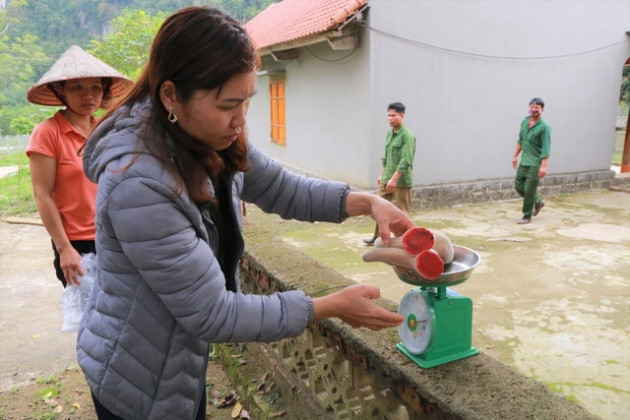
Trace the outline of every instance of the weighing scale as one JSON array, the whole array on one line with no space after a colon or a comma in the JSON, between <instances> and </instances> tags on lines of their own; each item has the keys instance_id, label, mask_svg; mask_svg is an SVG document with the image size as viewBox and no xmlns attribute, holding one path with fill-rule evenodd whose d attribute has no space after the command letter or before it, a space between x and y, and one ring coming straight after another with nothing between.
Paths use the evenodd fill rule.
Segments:
<instances>
[{"instance_id":1,"label":"weighing scale","mask_svg":"<svg viewBox=\"0 0 630 420\"><path fill-rule=\"evenodd\" d=\"M397 267L393 269L402 281L417 286L403 296L398 311L406 320L397 328L402 341L396 347L422 368L429 368L478 354L478 350L471 346L472 332L472 300L447 287L462 283L470 277L474 268L480 261L478 254L467 248L454 245L454 260L446 265L441 276L432 280L423 277L414 271L403 271Z\"/></svg>"}]
</instances>

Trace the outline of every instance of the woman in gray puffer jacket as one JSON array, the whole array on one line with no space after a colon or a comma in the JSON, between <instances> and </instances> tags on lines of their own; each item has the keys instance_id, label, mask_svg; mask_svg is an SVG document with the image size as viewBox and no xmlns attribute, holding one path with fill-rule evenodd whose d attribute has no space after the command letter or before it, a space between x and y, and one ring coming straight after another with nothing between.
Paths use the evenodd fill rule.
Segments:
<instances>
[{"instance_id":1,"label":"woman in gray puffer jacket","mask_svg":"<svg viewBox=\"0 0 630 420\"><path fill-rule=\"evenodd\" d=\"M301 334L310 321L335 316L355 327L378 329L399 325L403 318L374 304L371 299L379 297L379 289L368 285L355 285L324 297L310 298L300 291L289 291L269 296L242 294L238 283L237 268L243 250L239 200L255 203L265 211L300 220L340 222L350 215L371 214L378 223L384 240L392 233L399 235L414 225L408 217L390 203L374 195L351 192L346 184L319 180L291 174L247 142L244 130L247 108L256 87L256 70L259 60L245 31L233 20L215 9L192 7L176 12L165 21L155 38L147 68L120 107L109 112L88 141L84 151L84 166L87 176L98 185L96 225L97 266L94 289L80 327L77 348L79 361L91 390L99 419L205 419L205 378L209 342L272 341Z\"/></svg>"}]
</instances>

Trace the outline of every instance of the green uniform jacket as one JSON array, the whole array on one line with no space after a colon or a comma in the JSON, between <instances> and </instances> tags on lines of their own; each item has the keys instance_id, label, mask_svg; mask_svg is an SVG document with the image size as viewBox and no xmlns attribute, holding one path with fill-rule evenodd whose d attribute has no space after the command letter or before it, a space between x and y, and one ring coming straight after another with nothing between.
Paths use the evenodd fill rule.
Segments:
<instances>
[{"instance_id":1,"label":"green uniform jacket","mask_svg":"<svg viewBox=\"0 0 630 420\"><path fill-rule=\"evenodd\" d=\"M522 146L522 152L520 165L527 166L540 166L542 159L549 157L550 151L550 136L551 128L545 121L541 119L534 124L531 128L527 128L530 117L528 115L522 122L519 137L518 144Z\"/></svg>"},{"instance_id":2,"label":"green uniform jacket","mask_svg":"<svg viewBox=\"0 0 630 420\"><path fill-rule=\"evenodd\" d=\"M396 187L413 187L413 182L412 169L415 152L416 140L412 132L406 126L402 125L396 134L393 130L388 131L385 148L385 155L382 160L384 170L381 179L381 183L386 184L393 175L397 171L403 175L398 179Z\"/></svg>"}]
</instances>

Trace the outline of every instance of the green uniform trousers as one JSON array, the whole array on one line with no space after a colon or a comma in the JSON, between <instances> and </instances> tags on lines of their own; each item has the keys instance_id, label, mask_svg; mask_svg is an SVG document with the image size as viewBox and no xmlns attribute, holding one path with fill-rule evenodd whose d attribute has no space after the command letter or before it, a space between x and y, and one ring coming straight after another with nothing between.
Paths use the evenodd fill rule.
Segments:
<instances>
[{"instance_id":1,"label":"green uniform trousers","mask_svg":"<svg viewBox=\"0 0 630 420\"><path fill-rule=\"evenodd\" d=\"M524 198L522 210L524 218L531 218L534 210L534 207L542 204L542 200L536 193L539 182L539 178L538 174L539 166L527 166L519 165L516 175L514 188L520 196Z\"/></svg>"},{"instance_id":2,"label":"green uniform trousers","mask_svg":"<svg viewBox=\"0 0 630 420\"><path fill-rule=\"evenodd\" d=\"M411 212L410 210L411 204L411 187L396 187L393 194L386 192L386 183L381 183L377 191L377 195L391 202L393 200L396 206L410 216ZM375 238L379 236L379 229L377 224L376 226L374 236Z\"/></svg>"}]
</instances>

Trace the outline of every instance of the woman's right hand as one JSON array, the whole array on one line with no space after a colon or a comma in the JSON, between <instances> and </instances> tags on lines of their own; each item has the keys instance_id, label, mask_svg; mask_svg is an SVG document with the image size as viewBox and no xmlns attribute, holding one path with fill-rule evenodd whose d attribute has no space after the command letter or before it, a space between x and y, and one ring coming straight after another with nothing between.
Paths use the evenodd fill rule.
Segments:
<instances>
[{"instance_id":1,"label":"woman's right hand","mask_svg":"<svg viewBox=\"0 0 630 420\"><path fill-rule=\"evenodd\" d=\"M314 311L314 320L318 320L329 317L337 317L354 328L364 327L374 330L379 330L385 328L395 327L402 323L404 318L398 314L385 309L375 304L372 300L380 297L380 289L374 286L363 284L356 284L325 296L313 299Z\"/></svg>"},{"instance_id":2,"label":"woman's right hand","mask_svg":"<svg viewBox=\"0 0 630 420\"><path fill-rule=\"evenodd\" d=\"M410 217L392 203L374 194L355 192L350 192L347 197L346 204L346 211L349 216L366 215L370 215L375 221L379 228L379 234L385 244L389 245L390 235L401 236L409 229L415 226Z\"/></svg>"},{"instance_id":3,"label":"woman's right hand","mask_svg":"<svg viewBox=\"0 0 630 420\"><path fill-rule=\"evenodd\" d=\"M72 246L68 246L61 251L58 250L60 257L60 266L64 274L64 276L68 285L81 285L78 277L84 275L84 271L81 265L81 256Z\"/></svg>"}]
</instances>

